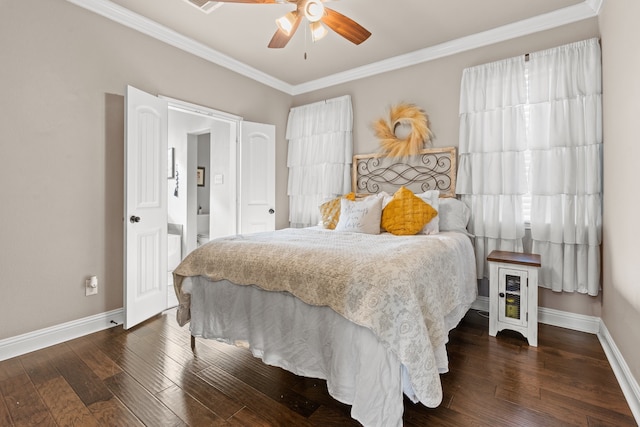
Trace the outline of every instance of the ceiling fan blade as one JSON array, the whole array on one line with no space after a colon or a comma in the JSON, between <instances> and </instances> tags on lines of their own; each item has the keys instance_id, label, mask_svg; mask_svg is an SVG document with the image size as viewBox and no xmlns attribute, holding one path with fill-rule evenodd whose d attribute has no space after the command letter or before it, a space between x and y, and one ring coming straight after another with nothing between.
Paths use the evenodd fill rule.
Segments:
<instances>
[{"instance_id":1,"label":"ceiling fan blade","mask_svg":"<svg viewBox=\"0 0 640 427\"><path fill-rule=\"evenodd\" d=\"M321 18L322 22L334 31L353 43L358 45L365 41L371 34L371 33L355 21L336 11L329 8L325 7L325 15Z\"/></svg>"},{"instance_id":2,"label":"ceiling fan blade","mask_svg":"<svg viewBox=\"0 0 640 427\"><path fill-rule=\"evenodd\" d=\"M295 33L299 25L302 20L303 14L298 14L289 34L288 36L284 31L279 29L276 31L268 45L269 48L282 48L286 46L289 41Z\"/></svg>"}]
</instances>

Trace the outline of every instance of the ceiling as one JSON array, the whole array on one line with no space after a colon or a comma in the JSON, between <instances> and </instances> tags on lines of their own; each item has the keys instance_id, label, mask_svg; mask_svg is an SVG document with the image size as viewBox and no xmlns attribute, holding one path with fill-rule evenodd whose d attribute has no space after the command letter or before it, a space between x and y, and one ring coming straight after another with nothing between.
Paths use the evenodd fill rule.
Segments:
<instances>
[{"instance_id":1,"label":"ceiling","mask_svg":"<svg viewBox=\"0 0 640 427\"><path fill-rule=\"evenodd\" d=\"M293 95L429 60L481 46L597 16L603 0L400 0L387 1L353 0L325 1L327 6L353 19L371 32L371 37L360 45L354 45L332 31L322 40L312 43L307 25L302 24L285 49L266 48L276 29L275 19L296 7L290 4L265 4L221 3L211 13L206 13L184 0L67 0L83 7L281 90Z\"/></svg>"}]
</instances>

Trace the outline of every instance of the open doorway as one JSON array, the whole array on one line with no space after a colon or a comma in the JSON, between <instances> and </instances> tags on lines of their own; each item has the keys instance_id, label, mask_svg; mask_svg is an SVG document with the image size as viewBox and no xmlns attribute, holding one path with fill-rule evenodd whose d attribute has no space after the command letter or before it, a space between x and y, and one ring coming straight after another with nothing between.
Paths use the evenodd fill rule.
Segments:
<instances>
[{"instance_id":1,"label":"open doorway","mask_svg":"<svg viewBox=\"0 0 640 427\"><path fill-rule=\"evenodd\" d=\"M168 248L169 252L168 273L168 306L171 307L177 304L172 284L172 271L188 253L213 238L236 234L237 228L237 211L236 207L237 181L236 143L239 118L229 117L216 117L212 111L207 114L170 103L168 119L168 137L169 157L173 156L173 165L169 165L169 171L173 170L173 178L169 172L167 194Z\"/></svg>"},{"instance_id":2,"label":"open doorway","mask_svg":"<svg viewBox=\"0 0 640 427\"><path fill-rule=\"evenodd\" d=\"M174 305L175 301L171 280L173 267L197 246L198 222L198 177L209 175L209 238L249 232L273 230L275 226L275 126L243 121L240 117L164 97L157 97L128 85L126 100L125 165L125 223L124 292L125 330ZM209 135L208 172L205 166L198 176L199 165L197 140L202 135ZM168 260L171 252L175 261L170 268ZM167 247L173 242L173 252Z\"/></svg>"}]
</instances>

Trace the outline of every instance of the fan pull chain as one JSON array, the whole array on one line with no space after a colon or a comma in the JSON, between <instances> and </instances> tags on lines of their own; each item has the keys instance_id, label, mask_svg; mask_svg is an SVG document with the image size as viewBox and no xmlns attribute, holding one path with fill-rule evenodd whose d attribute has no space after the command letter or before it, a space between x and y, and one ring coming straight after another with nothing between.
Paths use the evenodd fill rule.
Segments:
<instances>
[{"instance_id":1,"label":"fan pull chain","mask_svg":"<svg viewBox=\"0 0 640 427\"><path fill-rule=\"evenodd\" d=\"M308 31L304 31L305 43L304 60L307 60L307 52L308 42L307 44L308 37L307 35Z\"/></svg>"}]
</instances>

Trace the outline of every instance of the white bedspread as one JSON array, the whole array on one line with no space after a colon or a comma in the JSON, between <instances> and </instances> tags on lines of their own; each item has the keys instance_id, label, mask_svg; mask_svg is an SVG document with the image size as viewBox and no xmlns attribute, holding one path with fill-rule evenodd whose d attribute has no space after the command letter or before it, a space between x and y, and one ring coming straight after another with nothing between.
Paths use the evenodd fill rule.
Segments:
<instances>
[{"instance_id":1,"label":"white bedspread","mask_svg":"<svg viewBox=\"0 0 640 427\"><path fill-rule=\"evenodd\" d=\"M371 235L307 229L287 229L275 232L233 237L213 241L190 254L175 271L175 285L180 304L178 317L181 324L188 320L189 298L180 285L184 276L203 276L213 280L226 279L238 285L256 285L266 290L290 293L309 305L329 307L350 321L372 331L377 340L406 368L415 399L430 407L438 406L443 398L439 377L443 369L439 364L436 355L446 342L449 330L457 324L476 297L475 262L472 248L467 236L455 232L426 236Z\"/></svg>"},{"instance_id":2,"label":"white bedspread","mask_svg":"<svg viewBox=\"0 0 640 427\"><path fill-rule=\"evenodd\" d=\"M192 335L249 348L254 356L261 358L267 364L285 369L297 375L326 380L329 394L338 401L351 405L351 416L367 427L398 427L402 424L403 406L403 391L410 397L413 393L407 379L403 381L402 374L406 372L394 354L385 348L370 330L350 322L327 307L310 306L287 293L265 291L253 286L238 286L226 281L211 282L202 277L185 278L184 289L192 295L192 316L190 328ZM444 345L437 357L439 364L446 368L447 362Z\"/></svg>"}]
</instances>

